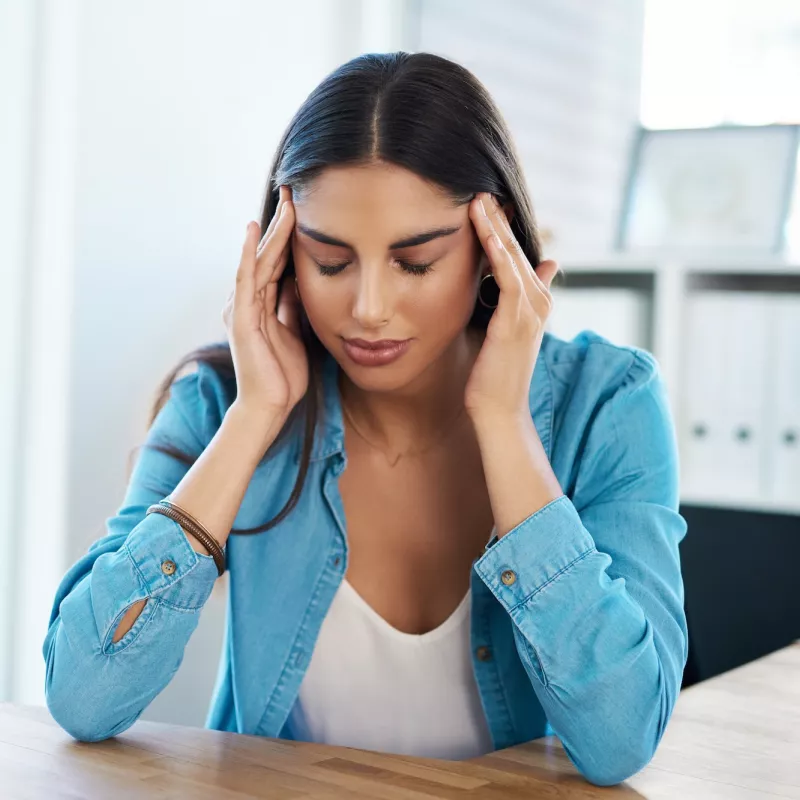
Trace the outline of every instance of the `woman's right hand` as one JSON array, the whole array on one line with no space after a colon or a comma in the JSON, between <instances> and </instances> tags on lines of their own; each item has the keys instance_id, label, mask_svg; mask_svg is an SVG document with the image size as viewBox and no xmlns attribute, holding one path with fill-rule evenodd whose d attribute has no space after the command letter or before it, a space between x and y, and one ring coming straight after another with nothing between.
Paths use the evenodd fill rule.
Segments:
<instances>
[{"instance_id":1,"label":"woman's right hand","mask_svg":"<svg viewBox=\"0 0 800 800\"><path fill-rule=\"evenodd\" d=\"M308 358L300 335L299 318L299 302L294 281L285 286L278 304L278 281L287 263L295 219L289 186L281 186L279 204L266 232L259 243L260 226L255 222L249 222L235 285L222 314L227 331L234 364L237 386L236 404L256 415L270 415L285 419L308 389Z\"/></svg>"}]
</instances>

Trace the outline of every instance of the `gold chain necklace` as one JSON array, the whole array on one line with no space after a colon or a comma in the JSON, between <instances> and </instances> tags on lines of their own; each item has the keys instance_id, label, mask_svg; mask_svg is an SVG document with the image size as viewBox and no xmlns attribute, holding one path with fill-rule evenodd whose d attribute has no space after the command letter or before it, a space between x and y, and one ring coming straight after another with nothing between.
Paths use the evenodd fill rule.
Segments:
<instances>
[{"instance_id":1,"label":"gold chain necklace","mask_svg":"<svg viewBox=\"0 0 800 800\"><path fill-rule=\"evenodd\" d=\"M395 466L403 456L414 456L421 455L429 451L437 444L441 442L446 435L450 433L465 410L465 406L461 408L450 423L438 437L431 443L424 448L416 450L411 450L398 454L396 458L392 461L382 448L372 443L359 429L352 417L343 401L342 400L341 406L346 417L359 437L372 448L377 450L382 453L389 463L391 467Z\"/></svg>"}]
</instances>

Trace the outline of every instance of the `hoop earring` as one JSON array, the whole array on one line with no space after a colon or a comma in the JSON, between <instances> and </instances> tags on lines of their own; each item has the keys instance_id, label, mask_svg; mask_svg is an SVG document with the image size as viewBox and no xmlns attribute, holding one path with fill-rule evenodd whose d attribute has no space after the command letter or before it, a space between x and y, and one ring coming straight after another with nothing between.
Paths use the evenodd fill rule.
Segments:
<instances>
[{"instance_id":1,"label":"hoop earring","mask_svg":"<svg viewBox=\"0 0 800 800\"><path fill-rule=\"evenodd\" d=\"M482 305L487 308L491 309L495 309L498 304L496 301L494 305L491 305L484 300L483 295L484 281L488 278L494 279L493 273L487 273L481 280L478 293L478 298ZM495 287L499 296L499 287L497 286L495 280Z\"/></svg>"}]
</instances>

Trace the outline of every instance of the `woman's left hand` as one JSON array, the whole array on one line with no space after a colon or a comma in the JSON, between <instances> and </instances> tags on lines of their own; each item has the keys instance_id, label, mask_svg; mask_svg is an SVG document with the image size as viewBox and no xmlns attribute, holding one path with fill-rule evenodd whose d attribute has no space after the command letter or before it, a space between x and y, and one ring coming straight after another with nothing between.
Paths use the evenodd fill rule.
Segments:
<instances>
[{"instance_id":1,"label":"woman's left hand","mask_svg":"<svg viewBox=\"0 0 800 800\"><path fill-rule=\"evenodd\" d=\"M500 291L498 304L489 323L483 345L474 365L465 389L465 406L471 418L529 416L529 393L531 379L542 341L545 324L553 305L550 289L551 282L558 271L558 264L552 260L543 261L533 269L513 234L505 213L490 193L480 193L471 201L470 214Z\"/></svg>"}]
</instances>

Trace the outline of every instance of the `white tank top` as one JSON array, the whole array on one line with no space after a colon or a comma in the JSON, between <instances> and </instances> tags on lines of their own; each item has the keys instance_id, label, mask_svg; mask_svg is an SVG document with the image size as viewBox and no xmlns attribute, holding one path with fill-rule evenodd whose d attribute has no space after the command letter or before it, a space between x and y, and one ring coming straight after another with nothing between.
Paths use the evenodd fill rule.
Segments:
<instances>
[{"instance_id":1,"label":"white tank top","mask_svg":"<svg viewBox=\"0 0 800 800\"><path fill-rule=\"evenodd\" d=\"M452 615L435 629L420 635L401 632L382 618L344 579L321 626L321 630L287 725L294 739L399 754L454 760L471 758L494 750L472 669L470 637L471 594L469 590Z\"/></svg>"}]
</instances>

